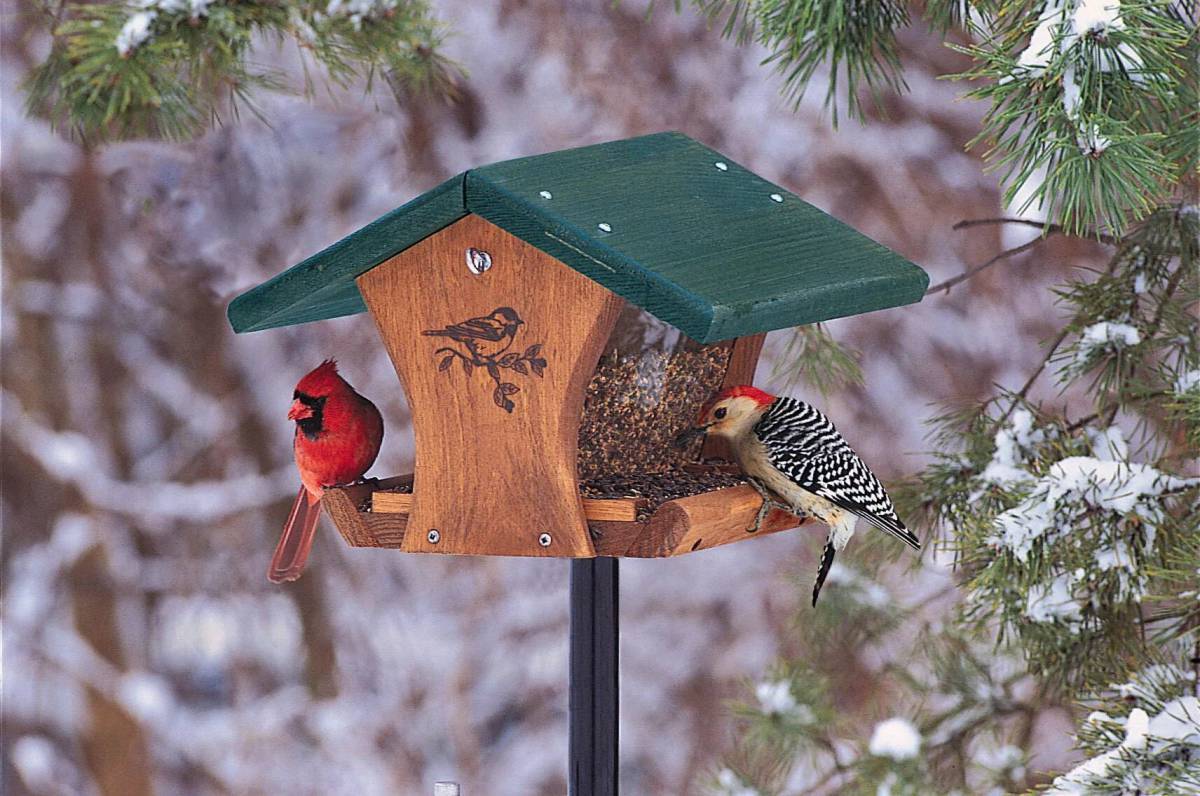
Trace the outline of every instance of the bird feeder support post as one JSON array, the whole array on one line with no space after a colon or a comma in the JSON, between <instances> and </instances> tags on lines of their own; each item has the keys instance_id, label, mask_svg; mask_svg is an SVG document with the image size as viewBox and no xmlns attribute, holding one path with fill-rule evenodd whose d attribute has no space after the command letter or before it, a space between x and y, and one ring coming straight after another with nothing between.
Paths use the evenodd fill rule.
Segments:
<instances>
[{"instance_id":1,"label":"bird feeder support post","mask_svg":"<svg viewBox=\"0 0 1200 796\"><path fill-rule=\"evenodd\" d=\"M618 698L619 584L617 558L598 557L571 560L570 576L569 730L569 796L616 796L618 772Z\"/></svg>"}]
</instances>

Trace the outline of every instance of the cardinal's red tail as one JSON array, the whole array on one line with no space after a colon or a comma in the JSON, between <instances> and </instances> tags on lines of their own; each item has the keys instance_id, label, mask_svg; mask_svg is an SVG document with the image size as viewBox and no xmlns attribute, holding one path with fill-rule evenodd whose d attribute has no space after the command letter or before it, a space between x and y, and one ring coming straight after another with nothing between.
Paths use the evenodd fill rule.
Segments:
<instances>
[{"instance_id":1,"label":"cardinal's red tail","mask_svg":"<svg viewBox=\"0 0 1200 796\"><path fill-rule=\"evenodd\" d=\"M320 516L320 498L312 494L302 485L284 528L270 563L267 576L271 582L278 583L297 580L302 573L311 549Z\"/></svg>"}]
</instances>

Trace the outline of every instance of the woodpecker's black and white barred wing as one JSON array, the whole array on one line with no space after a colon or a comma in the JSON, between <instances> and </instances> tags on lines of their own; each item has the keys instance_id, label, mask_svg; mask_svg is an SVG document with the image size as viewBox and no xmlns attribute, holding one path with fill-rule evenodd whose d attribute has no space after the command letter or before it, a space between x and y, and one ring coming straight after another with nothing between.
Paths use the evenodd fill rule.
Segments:
<instances>
[{"instance_id":1,"label":"woodpecker's black and white barred wing","mask_svg":"<svg viewBox=\"0 0 1200 796\"><path fill-rule=\"evenodd\" d=\"M802 488L858 516L916 549L920 549L919 541L897 516L892 501L877 478L849 446L828 418L807 403L792 398L778 398L755 427L754 432L765 447L771 464Z\"/></svg>"}]
</instances>

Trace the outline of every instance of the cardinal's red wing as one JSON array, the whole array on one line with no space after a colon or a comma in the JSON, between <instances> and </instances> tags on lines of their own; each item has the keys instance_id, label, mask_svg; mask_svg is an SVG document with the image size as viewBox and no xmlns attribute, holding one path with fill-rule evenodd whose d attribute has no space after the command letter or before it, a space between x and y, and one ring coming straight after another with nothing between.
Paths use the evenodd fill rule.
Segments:
<instances>
[{"instance_id":1,"label":"cardinal's red wing","mask_svg":"<svg viewBox=\"0 0 1200 796\"><path fill-rule=\"evenodd\" d=\"M268 570L267 577L274 584L298 579L302 573L311 549L320 516L320 498L313 495L302 485L273 555Z\"/></svg>"}]
</instances>

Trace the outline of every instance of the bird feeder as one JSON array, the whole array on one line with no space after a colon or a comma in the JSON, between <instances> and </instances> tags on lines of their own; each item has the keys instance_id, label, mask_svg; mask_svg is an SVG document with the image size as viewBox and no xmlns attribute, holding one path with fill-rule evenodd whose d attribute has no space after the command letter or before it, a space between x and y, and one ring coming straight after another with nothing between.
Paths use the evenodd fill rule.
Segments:
<instances>
[{"instance_id":1,"label":"bird feeder","mask_svg":"<svg viewBox=\"0 0 1200 796\"><path fill-rule=\"evenodd\" d=\"M569 783L572 796L617 793L617 558L677 556L798 526L800 519L776 510L751 534L762 497L739 473L717 439L677 449L673 439L693 423L704 401L723 387L751 382L767 331L908 304L920 300L929 280L923 270L788 192L680 133L665 133L497 163L460 174L232 301L228 318L239 333L370 312L405 391L415 432L414 473L325 491L321 503L348 545L410 552L571 558Z\"/></svg>"},{"instance_id":2,"label":"bird feeder","mask_svg":"<svg viewBox=\"0 0 1200 796\"><path fill-rule=\"evenodd\" d=\"M375 483L328 490L321 503L345 540L352 546L394 548L413 553L558 557L671 557L746 539L761 497L726 466L705 464L725 454L716 440L680 451L670 444L718 388L752 381L765 331L881 309L919 300L929 279L921 269L802 200L682 134L665 133L497 163L456 176L234 300L228 313L235 332L247 332L370 311L412 409L416 472ZM776 510L756 535L792 528L799 521Z\"/></svg>"}]
</instances>

